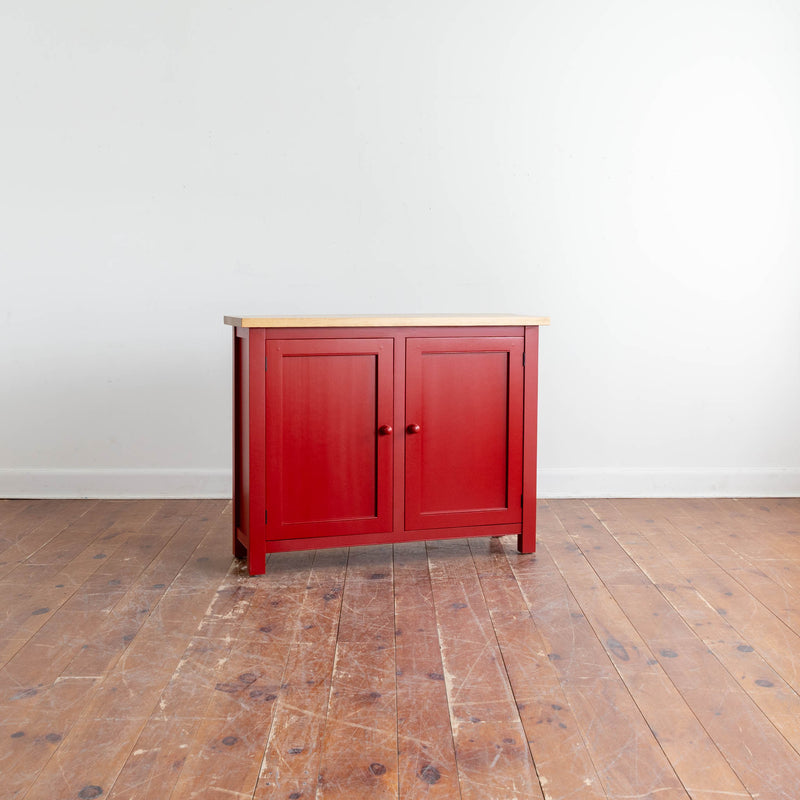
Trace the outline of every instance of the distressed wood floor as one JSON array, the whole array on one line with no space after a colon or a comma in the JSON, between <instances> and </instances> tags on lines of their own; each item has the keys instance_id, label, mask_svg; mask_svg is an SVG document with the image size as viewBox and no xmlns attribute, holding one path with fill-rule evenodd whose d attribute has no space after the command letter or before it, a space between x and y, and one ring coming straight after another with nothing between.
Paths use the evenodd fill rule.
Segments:
<instances>
[{"instance_id":1,"label":"distressed wood floor","mask_svg":"<svg viewBox=\"0 0 800 800\"><path fill-rule=\"evenodd\" d=\"M248 578L229 554L230 503L222 501L17 501L0 501L0 797L32 800L209 798L526 800L800 798L800 500L565 500L540 503L539 546L535 557L516 554L513 537L381 546L271 556L264 577Z\"/></svg>"}]
</instances>

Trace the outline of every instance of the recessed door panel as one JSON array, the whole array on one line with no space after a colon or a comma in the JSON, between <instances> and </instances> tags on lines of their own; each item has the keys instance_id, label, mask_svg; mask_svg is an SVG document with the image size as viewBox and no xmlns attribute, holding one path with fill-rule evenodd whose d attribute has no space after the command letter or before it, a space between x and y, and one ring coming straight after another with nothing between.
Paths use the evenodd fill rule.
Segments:
<instances>
[{"instance_id":1,"label":"recessed door panel","mask_svg":"<svg viewBox=\"0 0 800 800\"><path fill-rule=\"evenodd\" d=\"M521 521L522 454L522 368L523 339L510 337L408 339L406 354L406 506L405 527L410 530L468 525L497 524Z\"/></svg>"},{"instance_id":2,"label":"recessed door panel","mask_svg":"<svg viewBox=\"0 0 800 800\"><path fill-rule=\"evenodd\" d=\"M392 340L331 339L327 340L276 340L267 342L267 449L271 455L268 463L267 538L288 538L391 531L392 443Z\"/></svg>"}]
</instances>

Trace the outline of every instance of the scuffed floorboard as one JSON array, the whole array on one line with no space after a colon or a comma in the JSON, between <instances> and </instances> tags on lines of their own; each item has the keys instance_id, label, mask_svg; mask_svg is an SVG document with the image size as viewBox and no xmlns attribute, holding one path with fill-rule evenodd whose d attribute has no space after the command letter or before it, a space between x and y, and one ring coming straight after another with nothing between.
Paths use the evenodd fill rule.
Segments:
<instances>
[{"instance_id":1,"label":"scuffed floorboard","mask_svg":"<svg viewBox=\"0 0 800 800\"><path fill-rule=\"evenodd\" d=\"M0 500L0 798L11 800L169 800L248 798L255 800L504 800L716 800L732 798L795 800L800 796L800 500L572 500L540 501L537 554L519 555L512 536L270 555L266 575L252 578L229 554L231 503L217 500L100 501Z\"/></svg>"}]
</instances>

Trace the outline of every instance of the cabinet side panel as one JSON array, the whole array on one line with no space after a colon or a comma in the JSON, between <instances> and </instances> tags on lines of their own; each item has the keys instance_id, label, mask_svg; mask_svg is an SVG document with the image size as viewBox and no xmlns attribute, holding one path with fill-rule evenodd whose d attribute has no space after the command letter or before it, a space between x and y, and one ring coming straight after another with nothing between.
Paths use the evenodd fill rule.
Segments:
<instances>
[{"instance_id":1,"label":"cabinet side panel","mask_svg":"<svg viewBox=\"0 0 800 800\"><path fill-rule=\"evenodd\" d=\"M533 326L526 328L525 343L524 394L524 430L523 437L524 457L523 480L523 519L522 532L518 537L518 550L523 553L535 553L536 539L537 499L537 447L538 425L538 355L539 327Z\"/></svg>"},{"instance_id":2,"label":"cabinet side panel","mask_svg":"<svg viewBox=\"0 0 800 800\"><path fill-rule=\"evenodd\" d=\"M249 515L248 511L249 491L248 469L249 471L248 422L249 407L248 388L248 370L242 366L247 364L247 344L246 331L234 328L233 333L233 450L232 458L233 474L233 555L238 558L244 558L247 553L247 538L249 530Z\"/></svg>"},{"instance_id":3,"label":"cabinet side panel","mask_svg":"<svg viewBox=\"0 0 800 800\"><path fill-rule=\"evenodd\" d=\"M248 571L252 575L265 573L266 549L266 522L265 518L266 496L266 462L267 444L265 430L266 373L265 360L265 342L263 329L249 329L247 366L248 372L248 466L248 484L246 489L248 514Z\"/></svg>"}]
</instances>

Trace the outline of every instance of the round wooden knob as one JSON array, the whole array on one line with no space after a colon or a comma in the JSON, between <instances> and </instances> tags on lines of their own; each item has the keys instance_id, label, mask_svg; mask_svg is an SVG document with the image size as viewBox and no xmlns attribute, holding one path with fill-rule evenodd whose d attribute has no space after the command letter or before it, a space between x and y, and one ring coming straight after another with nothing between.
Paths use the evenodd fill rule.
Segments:
<instances>
[{"instance_id":1,"label":"round wooden knob","mask_svg":"<svg viewBox=\"0 0 800 800\"><path fill-rule=\"evenodd\" d=\"M416 434L420 432L420 426L417 424L409 424L406 429L408 434Z\"/></svg>"},{"instance_id":2,"label":"round wooden knob","mask_svg":"<svg viewBox=\"0 0 800 800\"><path fill-rule=\"evenodd\" d=\"M392 427L389 425L381 425L378 431L380 435L388 435L392 433L393 431Z\"/></svg>"}]
</instances>

